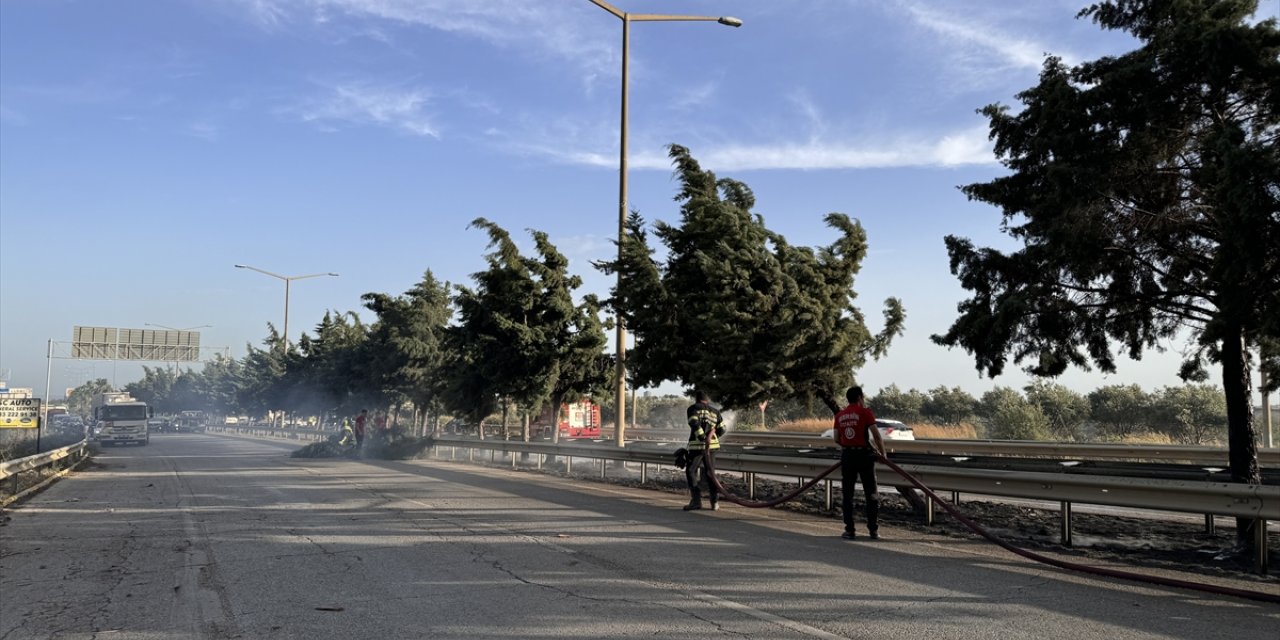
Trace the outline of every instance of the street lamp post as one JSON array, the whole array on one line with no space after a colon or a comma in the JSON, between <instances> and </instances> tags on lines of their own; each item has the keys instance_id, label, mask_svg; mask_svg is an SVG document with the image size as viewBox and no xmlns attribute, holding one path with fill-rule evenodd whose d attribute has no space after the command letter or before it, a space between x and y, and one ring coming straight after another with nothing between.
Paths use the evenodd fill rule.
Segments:
<instances>
[{"instance_id":1,"label":"street lamp post","mask_svg":"<svg viewBox=\"0 0 1280 640\"><path fill-rule=\"evenodd\" d=\"M331 272L319 273L297 276L284 276L255 267L236 263L235 268L249 269L280 280L284 281L285 285L285 294L284 317L282 350L287 352L289 340L288 333L288 321L289 307L290 285L292 281L327 276L336 278L339 274Z\"/></svg>"},{"instance_id":2,"label":"street lamp post","mask_svg":"<svg viewBox=\"0 0 1280 640\"><path fill-rule=\"evenodd\" d=\"M144 326L148 326L173 331L191 331L204 328L211 328L213 325L202 325L191 327L181 329L164 325L151 323L144 323ZM175 376L177 374L179 367L178 361L175 359L174 368Z\"/></svg>"},{"instance_id":3,"label":"street lamp post","mask_svg":"<svg viewBox=\"0 0 1280 640\"><path fill-rule=\"evenodd\" d=\"M602 0L589 0L594 4L622 20L622 55L620 139L619 206L618 237L619 262L622 258L623 245L628 209L627 179L628 131L629 30L631 22L683 21L715 22L736 28L743 24L740 19L726 16L719 17L657 14L636 14L624 12ZM620 447L625 446L625 413L626 409L625 354L626 331L620 316L616 316L616 398L617 418L615 430L615 444ZM618 286L621 287L621 270L618 274Z\"/></svg>"}]
</instances>

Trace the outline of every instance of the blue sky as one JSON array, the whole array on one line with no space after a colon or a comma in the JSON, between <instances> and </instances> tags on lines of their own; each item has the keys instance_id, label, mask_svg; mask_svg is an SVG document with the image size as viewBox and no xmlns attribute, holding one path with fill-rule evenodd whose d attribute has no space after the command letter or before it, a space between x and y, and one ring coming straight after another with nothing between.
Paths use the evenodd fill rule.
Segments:
<instances>
[{"instance_id":1,"label":"blue sky","mask_svg":"<svg viewBox=\"0 0 1280 640\"><path fill-rule=\"evenodd\" d=\"M283 320L283 282L232 266L239 262L289 276L334 271L341 276L295 282L290 301L290 334L313 328L326 309L357 310L364 292L402 293L431 268L440 278L463 284L484 265L485 235L466 224L483 215L529 243L524 229L546 230L586 282L584 290L605 293L610 282L588 264L611 254L616 231L621 21L585 0L128 0L6 0L0 4L0 370L9 370L9 386L44 388L46 341L70 341L73 325L139 327L147 323L183 328L201 325L204 346L227 346L236 357ZM677 219L665 144L687 145L705 167L750 184L767 223L794 244L826 244L834 238L820 220L833 210L861 219L872 248L856 285L861 307L874 322L885 297L901 296L908 312L907 333L885 358L859 375L868 388L959 386L977 394L997 385L1021 386L1027 379L1015 370L993 381L978 377L967 354L934 346L927 337L946 330L964 293L949 272L942 237L954 233L1006 248L995 209L967 201L955 186L1000 175L978 108L1033 85L1046 52L1074 62L1131 49L1133 41L1074 18L1084 0L617 1L624 12L738 16L739 30L708 22L634 23L631 35L630 204L648 219ZM1175 353L1122 362L1117 375L1071 372L1062 381L1080 391L1131 381L1150 388L1177 383ZM55 359L53 389L112 375L122 384L141 374L139 365Z\"/></svg>"}]
</instances>

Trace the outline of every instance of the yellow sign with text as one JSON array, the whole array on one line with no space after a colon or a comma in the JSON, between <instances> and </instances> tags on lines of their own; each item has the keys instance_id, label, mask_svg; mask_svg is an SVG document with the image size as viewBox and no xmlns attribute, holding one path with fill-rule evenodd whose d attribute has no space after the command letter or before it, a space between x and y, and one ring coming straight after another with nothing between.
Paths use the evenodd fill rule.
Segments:
<instances>
[{"instance_id":1,"label":"yellow sign with text","mask_svg":"<svg viewBox=\"0 0 1280 640\"><path fill-rule=\"evenodd\" d=\"M41 399L37 398L6 398L0 395L0 429L7 428L27 428L34 429L39 426Z\"/></svg>"}]
</instances>

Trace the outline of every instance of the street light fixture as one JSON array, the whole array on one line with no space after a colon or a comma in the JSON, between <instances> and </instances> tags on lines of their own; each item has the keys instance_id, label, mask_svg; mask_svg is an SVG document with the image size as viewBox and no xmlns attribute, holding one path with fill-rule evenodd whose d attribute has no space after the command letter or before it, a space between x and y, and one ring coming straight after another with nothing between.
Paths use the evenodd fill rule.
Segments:
<instances>
[{"instance_id":1,"label":"street light fixture","mask_svg":"<svg viewBox=\"0 0 1280 640\"><path fill-rule=\"evenodd\" d=\"M287 352L287 348L289 343L288 330L288 320L289 306L290 286L292 281L320 277L337 277L339 274L331 272L319 273L296 276L285 276L248 265L236 264L235 268L247 269L261 273L268 276L276 278L285 282L285 304L284 308L283 343L282 342L283 350Z\"/></svg>"},{"instance_id":2,"label":"street light fixture","mask_svg":"<svg viewBox=\"0 0 1280 640\"><path fill-rule=\"evenodd\" d=\"M619 206L618 237L619 262L622 258L622 248L628 211L627 199L628 111L629 45L630 22L689 21L699 21L714 22L735 28L743 25L742 19L726 16L721 17L659 14L634 14L621 11L603 0L589 0L594 4L623 21L622 44L622 56L620 139ZM620 447L625 446L625 422L626 386L625 377L625 346L626 330L620 317L615 317L616 331L616 395L617 421L615 429L615 444ZM619 289L622 277L620 269L617 276Z\"/></svg>"}]
</instances>

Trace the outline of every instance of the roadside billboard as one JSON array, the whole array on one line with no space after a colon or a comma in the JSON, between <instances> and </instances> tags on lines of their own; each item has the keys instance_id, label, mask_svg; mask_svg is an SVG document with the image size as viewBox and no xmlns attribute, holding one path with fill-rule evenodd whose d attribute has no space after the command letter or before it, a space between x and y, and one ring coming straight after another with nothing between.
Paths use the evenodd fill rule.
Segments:
<instances>
[{"instance_id":1,"label":"roadside billboard","mask_svg":"<svg viewBox=\"0 0 1280 640\"><path fill-rule=\"evenodd\" d=\"M16 398L0 396L0 429L33 429L38 428L42 401L38 398Z\"/></svg>"}]
</instances>

